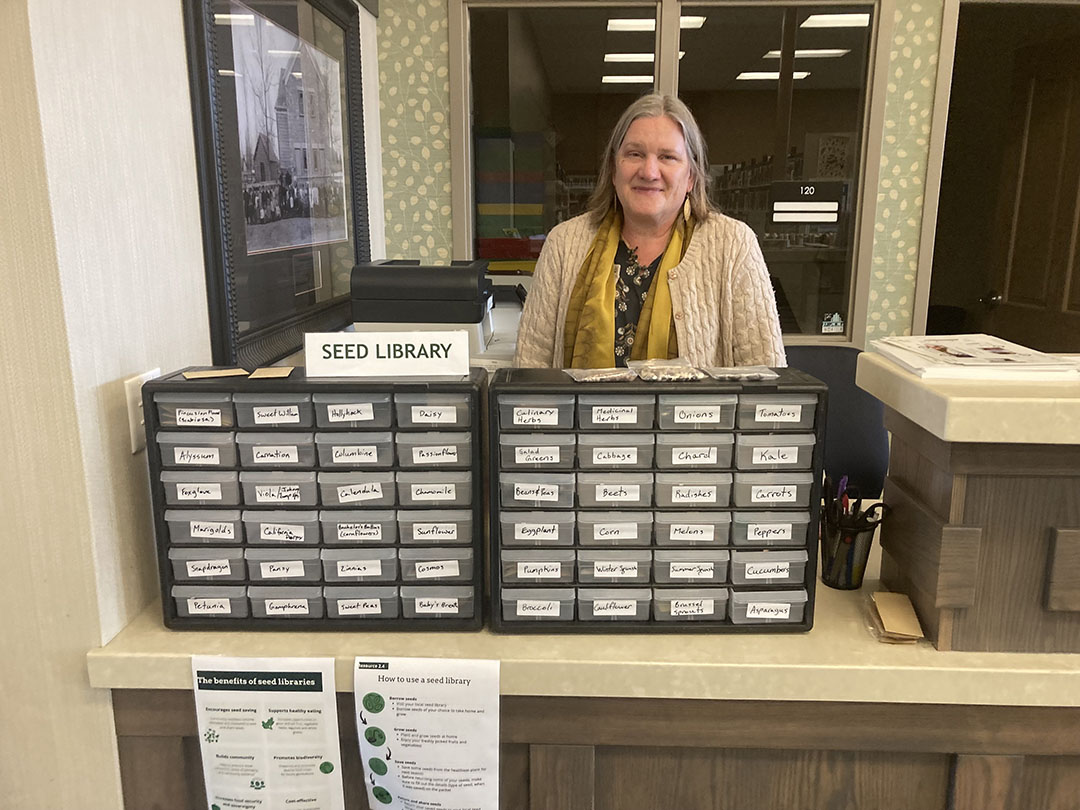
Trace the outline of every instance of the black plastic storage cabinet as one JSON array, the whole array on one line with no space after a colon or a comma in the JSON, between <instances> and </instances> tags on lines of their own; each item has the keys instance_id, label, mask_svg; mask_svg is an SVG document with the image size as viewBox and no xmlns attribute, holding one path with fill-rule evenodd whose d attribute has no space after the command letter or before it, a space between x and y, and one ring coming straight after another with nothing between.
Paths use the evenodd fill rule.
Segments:
<instances>
[{"instance_id":1,"label":"black plastic storage cabinet","mask_svg":"<svg viewBox=\"0 0 1080 810\"><path fill-rule=\"evenodd\" d=\"M481 399L487 373L478 368L459 381L307 379L299 368L287 379L222 378L185 380L181 371L146 383L142 392L165 626L176 629L448 630L478 629L482 621L482 535Z\"/></svg>"},{"instance_id":2,"label":"black plastic storage cabinet","mask_svg":"<svg viewBox=\"0 0 1080 810\"><path fill-rule=\"evenodd\" d=\"M780 368L777 380L756 382L659 382L577 383L560 370L506 369L496 372L489 388L491 581L493 629L502 632L777 632L810 630L813 616L827 388L821 381L795 370Z\"/></svg>"}]
</instances>

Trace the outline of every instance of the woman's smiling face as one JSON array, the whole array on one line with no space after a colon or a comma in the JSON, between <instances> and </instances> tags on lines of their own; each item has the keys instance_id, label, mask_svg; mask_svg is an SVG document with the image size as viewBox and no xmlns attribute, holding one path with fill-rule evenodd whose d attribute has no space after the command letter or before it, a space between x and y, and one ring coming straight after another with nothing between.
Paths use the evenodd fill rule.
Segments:
<instances>
[{"instance_id":1,"label":"woman's smiling face","mask_svg":"<svg viewBox=\"0 0 1080 810\"><path fill-rule=\"evenodd\" d=\"M670 228L679 212L692 185L691 167L682 130L678 123L666 116L638 118L632 122L616 154L613 181L615 192L623 209L624 219L629 223L640 228Z\"/></svg>"}]
</instances>

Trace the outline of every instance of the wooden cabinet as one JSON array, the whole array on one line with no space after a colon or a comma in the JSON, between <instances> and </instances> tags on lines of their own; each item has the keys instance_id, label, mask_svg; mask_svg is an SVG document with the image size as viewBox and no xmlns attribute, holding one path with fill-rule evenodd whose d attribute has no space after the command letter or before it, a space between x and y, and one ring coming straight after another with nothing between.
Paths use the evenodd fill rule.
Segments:
<instances>
[{"instance_id":1,"label":"wooden cabinet","mask_svg":"<svg viewBox=\"0 0 1080 810\"><path fill-rule=\"evenodd\" d=\"M1076 810L1080 802L1080 708L976 706L863 703L503 696L502 705L501 810L825 810ZM113 690L113 696L126 810L201 810L205 807L193 695L186 690ZM352 694L338 694L347 810L368 810L356 734Z\"/></svg>"}]
</instances>

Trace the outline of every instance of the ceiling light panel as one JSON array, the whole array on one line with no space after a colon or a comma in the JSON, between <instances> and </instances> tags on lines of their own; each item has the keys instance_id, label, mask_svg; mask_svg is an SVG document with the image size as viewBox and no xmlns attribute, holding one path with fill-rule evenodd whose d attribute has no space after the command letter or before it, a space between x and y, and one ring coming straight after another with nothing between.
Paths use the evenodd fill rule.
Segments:
<instances>
[{"instance_id":1,"label":"ceiling light panel","mask_svg":"<svg viewBox=\"0 0 1080 810\"><path fill-rule=\"evenodd\" d=\"M841 14L812 14L799 26L803 28L849 28L868 27L870 23L870 13L843 13Z\"/></svg>"},{"instance_id":2,"label":"ceiling light panel","mask_svg":"<svg viewBox=\"0 0 1080 810\"><path fill-rule=\"evenodd\" d=\"M651 84L655 81L652 75L605 75L602 79L602 83L607 84Z\"/></svg>"},{"instance_id":3,"label":"ceiling light panel","mask_svg":"<svg viewBox=\"0 0 1080 810\"><path fill-rule=\"evenodd\" d=\"M607 22L607 31L635 32L655 32L656 18L610 18ZM680 29L699 29L705 24L706 16L696 16L689 15L680 17Z\"/></svg>"},{"instance_id":4,"label":"ceiling light panel","mask_svg":"<svg viewBox=\"0 0 1080 810\"><path fill-rule=\"evenodd\" d=\"M607 31L635 32L654 32L656 23L655 19L637 18L613 18L607 20Z\"/></svg>"},{"instance_id":5,"label":"ceiling light panel","mask_svg":"<svg viewBox=\"0 0 1080 810\"><path fill-rule=\"evenodd\" d=\"M757 71L747 71L739 74L736 78L738 80L759 80L778 81L780 77L779 72ZM805 79L811 74L806 71L793 71L793 78L797 80Z\"/></svg>"},{"instance_id":6,"label":"ceiling light panel","mask_svg":"<svg viewBox=\"0 0 1080 810\"><path fill-rule=\"evenodd\" d=\"M609 53L604 55L604 62L611 63L651 63L654 59L653 53Z\"/></svg>"},{"instance_id":7,"label":"ceiling light panel","mask_svg":"<svg viewBox=\"0 0 1080 810\"><path fill-rule=\"evenodd\" d=\"M846 55L850 53L850 49L796 49L794 53L795 58L838 58ZM781 50L770 50L765 54L763 58L781 58Z\"/></svg>"}]
</instances>

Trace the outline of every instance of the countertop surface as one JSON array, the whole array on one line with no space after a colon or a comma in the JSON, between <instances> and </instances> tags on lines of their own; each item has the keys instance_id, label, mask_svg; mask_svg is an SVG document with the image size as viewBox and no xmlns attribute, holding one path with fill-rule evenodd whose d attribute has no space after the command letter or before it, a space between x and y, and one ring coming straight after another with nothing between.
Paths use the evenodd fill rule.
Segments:
<instances>
[{"instance_id":1,"label":"countertop surface","mask_svg":"<svg viewBox=\"0 0 1080 810\"><path fill-rule=\"evenodd\" d=\"M856 384L880 400L887 406L939 438L953 442L982 442L1036 444L1080 444L1080 382L1015 382L995 380L925 380L900 368L879 354L864 351L858 358Z\"/></svg>"},{"instance_id":2,"label":"countertop surface","mask_svg":"<svg viewBox=\"0 0 1080 810\"><path fill-rule=\"evenodd\" d=\"M1080 706L1080 655L952 652L938 652L927 641L912 645L881 644L872 635L865 617L865 602L876 583L865 583L862 591L840 592L819 585L814 630L800 634L538 635L496 635L487 630L469 633L217 632L170 631L163 628L159 604L150 605L110 643L87 654L90 683L96 688L191 689L191 655L294 657L335 657L337 691L351 691L354 655L500 659L502 692L507 695L922 703L1042 706Z\"/></svg>"}]
</instances>

